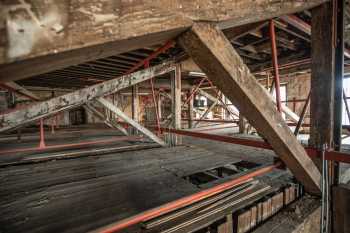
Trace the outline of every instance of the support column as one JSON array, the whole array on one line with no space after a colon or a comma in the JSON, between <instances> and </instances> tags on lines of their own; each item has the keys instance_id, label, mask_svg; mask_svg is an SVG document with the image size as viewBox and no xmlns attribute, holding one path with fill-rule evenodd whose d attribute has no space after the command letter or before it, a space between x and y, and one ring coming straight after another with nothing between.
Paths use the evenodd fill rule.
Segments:
<instances>
[{"instance_id":1,"label":"support column","mask_svg":"<svg viewBox=\"0 0 350 233\"><path fill-rule=\"evenodd\" d=\"M342 87L339 92L335 87L340 83L336 84L335 73L337 72L335 66L335 60L334 21L335 17L333 13L333 5L330 1L317 7L312 10L311 30L311 43L312 47L311 52L311 85L310 108L310 114L311 118L310 123L310 138L309 142L310 146L317 148L322 148L323 145L326 145L327 149L332 149L335 142L334 137L336 134L340 136L340 131L339 133L335 126L341 124L341 115L339 121L339 111L341 113L341 103ZM321 163L320 159L314 159L320 171L321 169ZM338 100L336 105L335 99L340 93L340 104ZM337 78L341 83L342 74ZM337 116L337 124L335 121L335 116ZM331 170L331 175L334 173Z\"/></svg>"},{"instance_id":2,"label":"support column","mask_svg":"<svg viewBox=\"0 0 350 233\"><path fill-rule=\"evenodd\" d=\"M313 9L312 11L311 32L311 43L312 47L311 54L311 88L310 117L311 115L310 139L309 144L316 148L321 148L325 143L329 149L333 145L334 97L334 73L335 69L334 64L335 60L334 45L333 22L332 5L330 1Z\"/></svg>"},{"instance_id":3,"label":"support column","mask_svg":"<svg viewBox=\"0 0 350 233\"><path fill-rule=\"evenodd\" d=\"M274 105L264 88L260 86L258 82L224 35L219 29L208 23L195 23L190 30L184 33L179 39L180 44L192 58L202 71L206 73L208 77L239 110L249 121L268 141L276 153L285 163L299 181L304 184L306 189L310 192L316 193L320 193L320 174L317 168L307 154L302 146L297 140L281 116L276 110Z\"/></svg>"},{"instance_id":4,"label":"support column","mask_svg":"<svg viewBox=\"0 0 350 233\"><path fill-rule=\"evenodd\" d=\"M239 133L242 134L248 134L247 126L247 122L243 115L240 112L239 117Z\"/></svg>"},{"instance_id":5,"label":"support column","mask_svg":"<svg viewBox=\"0 0 350 233\"><path fill-rule=\"evenodd\" d=\"M138 85L134 85L133 87L132 85L132 119L137 122L139 122L139 102L138 89ZM137 129L135 128L133 128L133 133L134 135L138 134Z\"/></svg>"},{"instance_id":6,"label":"support column","mask_svg":"<svg viewBox=\"0 0 350 233\"><path fill-rule=\"evenodd\" d=\"M340 53L341 59L336 59L336 24L336 2L341 2L336 0L325 3L311 10L312 15L311 26L311 80L310 113L311 117L310 138L309 144L314 147L320 150L329 150L335 147L340 148L341 138L341 123L342 89L342 69L343 52ZM329 192L330 186L336 182L338 171L338 166L333 162L324 161L319 158L313 159L323 174L322 181L323 187L321 217L321 228L331 230L334 221L330 198L331 193ZM322 155L323 151L318 154ZM326 211L329 207L330 211Z\"/></svg>"},{"instance_id":7,"label":"support column","mask_svg":"<svg viewBox=\"0 0 350 233\"><path fill-rule=\"evenodd\" d=\"M189 129L193 128L193 111L194 97L190 99L187 106L188 106L187 111L188 109L188 127ZM190 96L192 89L189 92L188 97Z\"/></svg>"},{"instance_id":8,"label":"support column","mask_svg":"<svg viewBox=\"0 0 350 233\"><path fill-rule=\"evenodd\" d=\"M159 95L159 91L158 94L157 103L158 115L161 122L162 120L162 99L160 93Z\"/></svg>"},{"instance_id":9,"label":"support column","mask_svg":"<svg viewBox=\"0 0 350 233\"><path fill-rule=\"evenodd\" d=\"M345 29L344 22L345 0L337 0L336 15L336 32L335 55L335 84L334 89L335 87L334 94L334 129L333 133L334 149L336 151L341 151L341 147L342 117L342 99L343 87L344 65L344 31ZM339 163L334 163L334 183L338 184L339 180Z\"/></svg>"},{"instance_id":10,"label":"support column","mask_svg":"<svg viewBox=\"0 0 350 233\"><path fill-rule=\"evenodd\" d=\"M172 106L173 124L173 128L176 129L181 129L181 69L180 65L176 65L176 67L175 72L171 72L171 88ZM177 145L181 143L181 136L175 135L174 134L174 138L173 145Z\"/></svg>"}]
</instances>

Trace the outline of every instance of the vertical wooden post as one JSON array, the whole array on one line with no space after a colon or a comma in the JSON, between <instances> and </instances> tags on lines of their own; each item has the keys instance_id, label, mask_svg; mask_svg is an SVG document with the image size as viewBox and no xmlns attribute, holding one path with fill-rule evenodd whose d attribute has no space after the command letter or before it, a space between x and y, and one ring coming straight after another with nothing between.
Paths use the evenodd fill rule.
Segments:
<instances>
[{"instance_id":1,"label":"vertical wooden post","mask_svg":"<svg viewBox=\"0 0 350 233\"><path fill-rule=\"evenodd\" d=\"M188 103L188 109L187 107L188 115L187 113L188 117L188 128L192 128L193 126L193 110L194 98L191 98ZM192 90L190 90L188 94L188 98L190 95Z\"/></svg>"},{"instance_id":2,"label":"vertical wooden post","mask_svg":"<svg viewBox=\"0 0 350 233\"><path fill-rule=\"evenodd\" d=\"M311 92L310 113L311 117L310 140L310 144L319 149L323 144L327 144L330 148L333 142L333 119L334 97L333 93L334 89L334 44L333 40L334 36L333 27L333 21L332 6L331 2L327 2L313 9L312 11L311 32L312 30L311 39L312 46L311 57Z\"/></svg>"},{"instance_id":3,"label":"vertical wooden post","mask_svg":"<svg viewBox=\"0 0 350 233\"><path fill-rule=\"evenodd\" d=\"M132 118L134 121L139 122L139 102L138 89L138 85L134 85L133 87L132 85ZM133 134L137 134L138 132L136 128L133 128Z\"/></svg>"},{"instance_id":4,"label":"vertical wooden post","mask_svg":"<svg viewBox=\"0 0 350 233\"><path fill-rule=\"evenodd\" d=\"M336 28L335 47L335 82L334 89L335 87L334 94L334 128L333 135L334 151L340 151L341 147L342 120L342 100L343 86L344 64L344 32L345 28L344 24L344 20L345 0L336 0L335 15L336 22L334 27ZM334 183L338 183L339 179L339 164L334 162Z\"/></svg>"},{"instance_id":5,"label":"vertical wooden post","mask_svg":"<svg viewBox=\"0 0 350 233\"><path fill-rule=\"evenodd\" d=\"M296 97L293 97L293 105L292 103L293 108L293 112L296 112Z\"/></svg>"},{"instance_id":6,"label":"vertical wooden post","mask_svg":"<svg viewBox=\"0 0 350 233\"><path fill-rule=\"evenodd\" d=\"M240 112L239 117L239 133L242 134L246 134L248 133L246 129L247 129L246 125L247 122L243 115Z\"/></svg>"},{"instance_id":7,"label":"vertical wooden post","mask_svg":"<svg viewBox=\"0 0 350 233\"><path fill-rule=\"evenodd\" d=\"M160 94L158 91L157 105L157 109L159 110L157 110L160 122L161 120L162 122L162 99Z\"/></svg>"},{"instance_id":8,"label":"vertical wooden post","mask_svg":"<svg viewBox=\"0 0 350 233\"><path fill-rule=\"evenodd\" d=\"M181 69L180 65L176 65L176 67L175 72L171 72L171 88L172 106L173 124L173 128L176 129L181 129ZM180 140L180 136L174 135L174 139L173 144L176 145L181 143Z\"/></svg>"},{"instance_id":9,"label":"vertical wooden post","mask_svg":"<svg viewBox=\"0 0 350 233\"><path fill-rule=\"evenodd\" d=\"M341 140L341 119L343 63L343 49L339 52L337 36L335 31L337 22L336 21L338 12L336 3L341 1L335 0L323 4L313 9L312 9L311 32L311 92L310 113L311 117L310 140L309 144L314 147L319 149L324 148L329 149L340 148ZM338 168L337 164L333 162L329 162L328 167L325 168L326 177L330 182L325 184L324 202L327 207L329 205L328 190L329 186L337 182L338 178ZM328 212L330 213L325 213L326 218L334 220L333 211ZM322 163L321 159L315 159L315 161L321 171ZM331 230L333 226L330 227Z\"/></svg>"}]
</instances>

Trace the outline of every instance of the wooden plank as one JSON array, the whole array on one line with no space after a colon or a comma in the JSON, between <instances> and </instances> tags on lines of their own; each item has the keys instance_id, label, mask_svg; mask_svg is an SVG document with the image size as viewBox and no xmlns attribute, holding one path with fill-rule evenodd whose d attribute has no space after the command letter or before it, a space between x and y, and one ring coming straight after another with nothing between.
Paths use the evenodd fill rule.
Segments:
<instances>
[{"instance_id":1,"label":"wooden plank","mask_svg":"<svg viewBox=\"0 0 350 233\"><path fill-rule=\"evenodd\" d=\"M0 115L0 132L14 129L32 122L44 117L52 116L53 114L76 107L102 96L108 95L118 91L142 82L150 79L156 76L167 73L174 69L173 62L168 62L163 64L152 67L130 74L121 76L114 79L85 88L36 104L6 114Z\"/></svg>"},{"instance_id":2,"label":"wooden plank","mask_svg":"<svg viewBox=\"0 0 350 233\"><path fill-rule=\"evenodd\" d=\"M162 146L166 146L166 143L161 139L150 131L141 125L137 122L133 120L125 114L118 108L110 102L104 98L100 97L102 98L97 99L97 103L98 102L106 108L113 112L114 113L119 117L138 130L155 142L161 145Z\"/></svg>"},{"instance_id":3,"label":"wooden plank","mask_svg":"<svg viewBox=\"0 0 350 233\"><path fill-rule=\"evenodd\" d=\"M1 19L1 23L7 33L1 33L0 41L7 41L0 44L0 64L9 64L0 66L0 82L13 81L44 73L89 61L114 55L143 47L162 43L167 40L175 37L190 27L193 21L204 21L218 23L223 28L227 28L246 24L268 19L282 15L294 13L317 6L326 0L310 0L300 1L290 0L280 1L260 0L239 0L221 1L205 0L199 1L177 0L166 0L154 1L150 0L138 1L106 1L102 0L90 1L73 0L69 1L53 0L48 3L31 0L24 2L8 1L0 3L4 13ZM19 9L18 11L10 10L14 8Z\"/></svg>"},{"instance_id":4,"label":"wooden plank","mask_svg":"<svg viewBox=\"0 0 350 233\"><path fill-rule=\"evenodd\" d=\"M276 110L274 105L265 89L259 85L257 81L229 42L221 31L216 27L207 23L198 23L193 26L191 30L183 34L179 39L180 44L211 80L222 92L247 118L252 126L258 130L269 142L278 156L282 159L295 176L310 192L319 193L320 189L320 174L316 166L308 156L302 146L297 140L281 116Z\"/></svg>"}]
</instances>

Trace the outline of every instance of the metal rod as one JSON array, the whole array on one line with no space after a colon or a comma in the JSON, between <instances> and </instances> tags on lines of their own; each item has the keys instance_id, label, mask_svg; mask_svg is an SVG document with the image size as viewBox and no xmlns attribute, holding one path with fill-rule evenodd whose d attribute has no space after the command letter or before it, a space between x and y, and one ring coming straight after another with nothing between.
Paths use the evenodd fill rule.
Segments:
<instances>
[{"instance_id":1,"label":"metal rod","mask_svg":"<svg viewBox=\"0 0 350 233\"><path fill-rule=\"evenodd\" d=\"M347 98L344 88L343 91L343 99L345 106L349 122L350 124L350 112L347 100Z\"/></svg>"},{"instance_id":2,"label":"metal rod","mask_svg":"<svg viewBox=\"0 0 350 233\"><path fill-rule=\"evenodd\" d=\"M4 150L0 151L0 155L6 155L15 153L32 152L39 152L46 151L54 149L65 149L78 147L83 146L112 143L117 141L128 140L138 140L142 139L141 137L131 136L120 136L116 137L113 137L107 140L103 140L91 141L75 143L68 144L54 145L47 145L44 147L40 147L22 148L18 149Z\"/></svg>"},{"instance_id":3,"label":"metal rod","mask_svg":"<svg viewBox=\"0 0 350 233\"><path fill-rule=\"evenodd\" d=\"M247 146L258 148L273 150L272 149L271 145L263 141L247 139L227 136L214 134L209 134L205 133L186 130L179 130L168 128L161 128L161 130L165 132L178 134L188 136L206 139L210 140L223 142L242 145ZM349 153L334 151L326 151L326 160L333 161L341 162L350 164L350 155ZM314 158L318 157L318 150L309 147L305 147L306 152L309 156Z\"/></svg>"},{"instance_id":4,"label":"metal rod","mask_svg":"<svg viewBox=\"0 0 350 233\"><path fill-rule=\"evenodd\" d=\"M302 110L299 120L295 129L294 134L296 136L298 136L299 132L300 129L304 120L308 107L309 106L311 93L309 92L306 102Z\"/></svg>"},{"instance_id":5,"label":"metal rod","mask_svg":"<svg viewBox=\"0 0 350 233\"><path fill-rule=\"evenodd\" d=\"M281 166L280 162L275 163L277 164L270 165L233 179L229 181L211 188L207 189L191 195L166 204L154 209L149 210L129 218L111 224L105 227L98 229L92 232L107 233L117 232L126 228L139 223L145 221L155 218L175 210L189 205L207 198L227 190L244 183L248 181L257 176L260 176L267 173L272 171L277 168Z\"/></svg>"},{"instance_id":6,"label":"metal rod","mask_svg":"<svg viewBox=\"0 0 350 233\"><path fill-rule=\"evenodd\" d=\"M274 69L275 79L276 100L277 109L280 113L281 111L281 107L280 88L280 83L278 65L277 51L276 40L275 29L273 20L270 20L269 26L270 32L271 47L272 55L272 61Z\"/></svg>"},{"instance_id":7,"label":"metal rod","mask_svg":"<svg viewBox=\"0 0 350 233\"><path fill-rule=\"evenodd\" d=\"M157 129L158 127L157 134L158 135L160 135L160 119L158 109L158 103L157 103L155 91L154 86L154 79L152 79L154 78L150 79L151 89L153 102L156 115ZM144 65L146 69L147 68L149 67L149 61L145 61Z\"/></svg>"},{"instance_id":8,"label":"metal rod","mask_svg":"<svg viewBox=\"0 0 350 233\"><path fill-rule=\"evenodd\" d=\"M185 102L185 104L188 104L191 99L192 97L193 99L194 94L198 91L199 87L203 84L202 83L208 78L206 77L202 78L201 80L197 85L192 91L190 95L188 97Z\"/></svg>"},{"instance_id":9,"label":"metal rod","mask_svg":"<svg viewBox=\"0 0 350 233\"><path fill-rule=\"evenodd\" d=\"M43 122L44 124L43 119L42 117L40 120L40 138L39 149L44 149L46 148L45 139L44 129Z\"/></svg>"},{"instance_id":10,"label":"metal rod","mask_svg":"<svg viewBox=\"0 0 350 233\"><path fill-rule=\"evenodd\" d=\"M148 57L135 64L132 68L127 71L126 74L128 74L132 73L143 66L144 66L145 62L149 62L147 63L151 62L149 61L155 58L160 54L165 52L167 50L175 45L175 42L172 40L170 40L167 42L162 46L149 55Z\"/></svg>"}]
</instances>

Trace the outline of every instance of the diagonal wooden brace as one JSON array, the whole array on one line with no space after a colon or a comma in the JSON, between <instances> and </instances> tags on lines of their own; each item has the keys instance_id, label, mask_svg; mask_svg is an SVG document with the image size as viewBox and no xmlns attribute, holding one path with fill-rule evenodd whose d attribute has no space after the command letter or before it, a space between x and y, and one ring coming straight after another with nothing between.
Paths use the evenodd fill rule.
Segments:
<instances>
[{"instance_id":1,"label":"diagonal wooden brace","mask_svg":"<svg viewBox=\"0 0 350 233\"><path fill-rule=\"evenodd\" d=\"M85 88L42 102L29 106L25 108L16 110L12 112L0 115L0 132L3 132L15 129L37 120L41 118L50 116L62 111L72 109L100 97L108 95L142 82L157 76L165 74L175 69L173 62L166 62L166 63L148 68L137 72L125 75Z\"/></svg>"},{"instance_id":2,"label":"diagonal wooden brace","mask_svg":"<svg viewBox=\"0 0 350 233\"><path fill-rule=\"evenodd\" d=\"M321 177L319 172L313 161L309 158L301 144L297 140L281 116L277 111L271 99L263 88L259 84L225 36L216 26L208 23L195 23L193 27L178 38L178 41L200 68L219 89L239 110L249 121L269 142L278 156L282 159L295 176L305 187L309 192L316 193L320 193L320 181Z\"/></svg>"},{"instance_id":3,"label":"diagonal wooden brace","mask_svg":"<svg viewBox=\"0 0 350 233\"><path fill-rule=\"evenodd\" d=\"M104 98L100 97L102 98L98 98L97 101L99 103L114 113L119 117L129 124L134 127L152 140L161 145L162 146L166 146L166 144L165 142L150 131L141 125L137 122L133 120L124 113L112 103Z\"/></svg>"}]
</instances>

